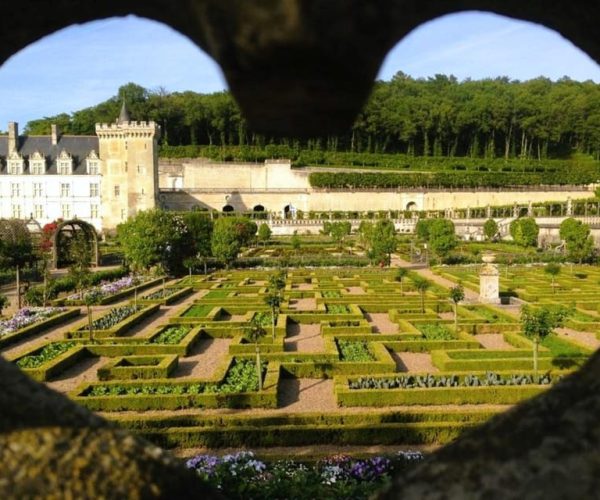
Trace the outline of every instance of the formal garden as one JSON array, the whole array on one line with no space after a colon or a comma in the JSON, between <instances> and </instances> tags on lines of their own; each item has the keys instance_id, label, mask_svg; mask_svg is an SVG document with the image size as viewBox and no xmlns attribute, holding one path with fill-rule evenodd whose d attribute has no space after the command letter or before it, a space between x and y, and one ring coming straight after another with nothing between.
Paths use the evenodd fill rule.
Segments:
<instances>
[{"instance_id":1,"label":"formal garden","mask_svg":"<svg viewBox=\"0 0 600 500\"><path fill-rule=\"evenodd\" d=\"M352 234L348 221L325 221L320 234L277 238L251 220L234 217L210 221L198 213L182 218L155 210L129 222L118 240L127 265L92 273L88 263L75 259L64 276L35 284L22 296L26 306L0 320L0 353L32 377L113 422L180 456L206 480L234 498L281 498L285 495L364 498L387 482L392 473L416 464L428 452L519 402L543 392L583 364L600 343L599 268L565 261L577 250L573 245L560 260L519 242L460 243L455 239L453 227L443 219L429 219L419 225L415 236L398 237L387 219L365 222ZM492 250L503 257L498 265L500 304L484 303L479 298L481 255ZM410 253L420 246L431 252L426 263L441 262L454 252L468 252L480 264L409 266ZM149 224L174 228L169 245L147 239ZM288 455L301 448L307 452L291 461ZM587 251L588 232L583 232L581 248Z\"/></svg>"}]
</instances>

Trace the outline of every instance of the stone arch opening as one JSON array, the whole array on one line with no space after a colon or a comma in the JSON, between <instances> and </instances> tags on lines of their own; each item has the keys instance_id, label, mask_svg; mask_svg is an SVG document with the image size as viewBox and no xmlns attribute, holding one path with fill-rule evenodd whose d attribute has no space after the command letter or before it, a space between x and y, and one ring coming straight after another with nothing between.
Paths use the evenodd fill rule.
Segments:
<instances>
[{"instance_id":1,"label":"stone arch opening","mask_svg":"<svg viewBox=\"0 0 600 500\"><path fill-rule=\"evenodd\" d=\"M253 211L256 212L263 212L265 211L265 207L263 205L259 204L253 207Z\"/></svg>"},{"instance_id":2,"label":"stone arch opening","mask_svg":"<svg viewBox=\"0 0 600 500\"><path fill-rule=\"evenodd\" d=\"M234 207L232 205L228 204L222 207L222 212L226 213L230 213L235 211Z\"/></svg>"},{"instance_id":3,"label":"stone arch opening","mask_svg":"<svg viewBox=\"0 0 600 500\"><path fill-rule=\"evenodd\" d=\"M416 211L418 210L417 203L413 201L411 201L406 204L406 210L412 212Z\"/></svg>"},{"instance_id":4,"label":"stone arch opening","mask_svg":"<svg viewBox=\"0 0 600 500\"><path fill-rule=\"evenodd\" d=\"M78 234L82 234L86 241L91 247L91 252L92 258L90 263L94 266L98 266L99 262L98 237L96 230L91 224L77 219L65 221L59 223L52 237L52 261L53 267L57 269L67 267L71 262L69 255L70 246L73 242L73 238Z\"/></svg>"}]
</instances>

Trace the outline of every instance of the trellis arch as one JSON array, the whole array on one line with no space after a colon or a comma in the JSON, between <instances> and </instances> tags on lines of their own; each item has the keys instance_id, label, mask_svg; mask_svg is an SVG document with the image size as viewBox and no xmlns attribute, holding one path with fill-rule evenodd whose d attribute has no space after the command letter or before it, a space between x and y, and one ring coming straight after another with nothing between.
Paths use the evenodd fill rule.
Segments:
<instances>
[{"instance_id":1,"label":"trellis arch","mask_svg":"<svg viewBox=\"0 0 600 500\"><path fill-rule=\"evenodd\" d=\"M76 219L63 221L58 224L56 230L52 236L52 264L55 269L64 267L64 258L62 261L61 250L66 240L63 238L71 238L78 231L82 231L90 242L92 246L92 266L98 266L99 262L98 237L94 226L84 221Z\"/></svg>"}]
</instances>

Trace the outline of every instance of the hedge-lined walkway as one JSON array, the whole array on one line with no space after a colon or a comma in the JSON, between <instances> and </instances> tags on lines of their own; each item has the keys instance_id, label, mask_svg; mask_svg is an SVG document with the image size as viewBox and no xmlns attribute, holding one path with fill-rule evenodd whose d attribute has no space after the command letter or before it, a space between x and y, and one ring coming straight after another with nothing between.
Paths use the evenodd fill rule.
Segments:
<instances>
[{"instance_id":1,"label":"hedge-lined walkway","mask_svg":"<svg viewBox=\"0 0 600 500\"><path fill-rule=\"evenodd\" d=\"M172 376L173 379L213 378L216 369L220 366L228 352L231 339L209 338L202 338L194 346L191 351L189 356L179 358L179 363L177 369Z\"/></svg>"},{"instance_id":2,"label":"hedge-lined walkway","mask_svg":"<svg viewBox=\"0 0 600 500\"><path fill-rule=\"evenodd\" d=\"M322 336L320 332L320 324L293 324L291 323L286 326L285 351L293 351L309 353L325 352L325 347Z\"/></svg>"}]
</instances>

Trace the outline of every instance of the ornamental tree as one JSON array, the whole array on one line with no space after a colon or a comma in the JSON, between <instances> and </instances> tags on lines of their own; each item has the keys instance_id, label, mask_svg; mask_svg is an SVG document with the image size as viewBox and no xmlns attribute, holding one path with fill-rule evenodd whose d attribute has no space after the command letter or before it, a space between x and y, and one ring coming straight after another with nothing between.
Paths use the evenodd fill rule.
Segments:
<instances>
[{"instance_id":1,"label":"ornamental tree","mask_svg":"<svg viewBox=\"0 0 600 500\"><path fill-rule=\"evenodd\" d=\"M428 242L432 251L440 258L447 256L449 252L455 248L457 243L454 224L451 220L438 218L440 219L433 219L429 226Z\"/></svg>"},{"instance_id":2,"label":"ornamental tree","mask_svg":"<svg viewBox=\"0 0 600 500\"><path fill-rule=\"evenodd\" d=\"M552 262L547 264L544 268L544 272L547 274L551 277L551 286L554 292L555 294L556 292L555 283L555 279L558 274L560 274L561 270L561 266L557 263Z\"/></svg>"},{"instance_id":3,"label":"ornamental tree","mask_svg":"<svg viewBox=\"0 0 600 500\"><path fill-rule=\"evenodd\" d=\"M495 238L499 231L499 227L497 223L494 219L490 218L491 219L487 219L483 226L483 231L485 239L489 241Z\"/></svg>"},{"instance_id":4,"label":"ornamental tree","mask_svg":"<svg viewBox=\"0 0 600 500\"><path fill-rule=\"evenodd\" d=\"M553 329L561 326L570 313L569 309L561 308L552 311L545 307L535 308L525 305L521 311L521 324L524 335L533 341L533 369L536 376L538 369L538 359L539 345L546 337L552 333Z\"/></svg>"},{"instance_id":5,"label":"ornamental tree","mask_svg":"<svg viewBox=\"0 0 600 500\"><path fill-rule=\"evenodd\" d=\"M15 269L18 306L20 310L22 302L21 296L20 273L21 269L27 264L31 264L34 258L34 250L31 235L24 221L16 219L2 219L0 222L0 263L4 268Z\"/></svg>"},{"instance_id":6,"label":"ornamental tree","mask_svg":"<svg viewBox=\"0 0 600 500\"><path fill-rule=\"evenodd\" d=\"M465 299L465 295L463 285L459 284L449 289L449 297L453 303L454 311L454 320L455 332L458 332L458 313L457 311L458 303Z\"/></svg>"},{"instance_id":7,"label":"ornamental tree","mask_svg":"<svg viewBox=\"0 0 600 500\"><path fill-rule=\"evenodd\" d=\"M578 220L573 218L567 218L561 223L559 231L560 238L565 241L565 245L568 259L579 263L592 261L594 257L594 242L590 232L590 227Z\"/></svg>"},{"instance_id":8,"label":"ornamental tree","mask_svg":"<svg viewBox=\"0 0 600 500\"><path fill-rule=\"evenodd\" d=\"M245 337L251 342L255 344L256 360L256 366L258 382L258 388L260 392L262 389L262 372L260 354L259 344L259 340L266 334L266 330L262 326L255 316L249 323L245 329L244 332Z\"/></svg>"},{"instance_id":9,"label":"ornamental tree","mask_svg":"<svg viewBox=\"0 0 600 500\"><path fill-rule=\"evenodd\" d=\"M409 272L409 270L408 269L403 267L399 267L396 272L394 279L398 282L400 283L400 291L401 297L403 294L403 282L404 278L408 276Z\"/></svg>"},{"instance_id":10,"label":"ornamental tree","mask_svg":"<svg viewBox=\"0 0 600 500\"><path fill-rule=\"evenodd\" d=\"M148 270L151 266L162 265L165 270L172 268L179 268L184 258L194 251L194 245L191 240L190 233L182 217L178 215L158 209L154 209L140 212L117 227L117 237L123 249L126 261L135 270Z\"/></svg>"},{"instance_id":11,"label":"ornamental tree","mask_svg":"<svg viewBox=\"0 0 600 500\"><path fill-rule=\"evenodd\" d=\"M371 234L370 249L368 255L372 262L382 262L390 266L391 259L391 255L397 248L398 242L394 225L392 221L388 219L382 219L376 223Z\"/></svg>"},{"instance_id":12,"label":"ornamental tree","mask_svg":"<svg viewBox=\"0 0 600 500\"><path fill-rule=\"evenodd\" d=\"M412 280L414 284L416 290L420 293L421 299L421 313L424 314L425 312L425 295L429 288L431 287L432 283L428 280L420 276L415 276Z\"/></svg>"},{"instance_id":13,"label":"ornamental tree","mask_svg":"<svg viewBox=\"0 0 600 500\"><path fill-rule=\"evenodd\" d=\"M272 233L271 229L267 223L262 223L258 228L258 240L263 243L264 246L266 246L266 243L270 240Z\"/></svg>"},{"instance_id":14,"label":"ornamental tree","mask_svg":"<svg viewBox=\"0 0 600 500\"><path fill-rule=\"evenodd\" d=\"M539 232L539 228L534 218L528 217L524 217L513 220L511 223L509 229L514 242L519 245L525 247L531 246L536 247Z\"/></svg>"}]
</instances>

